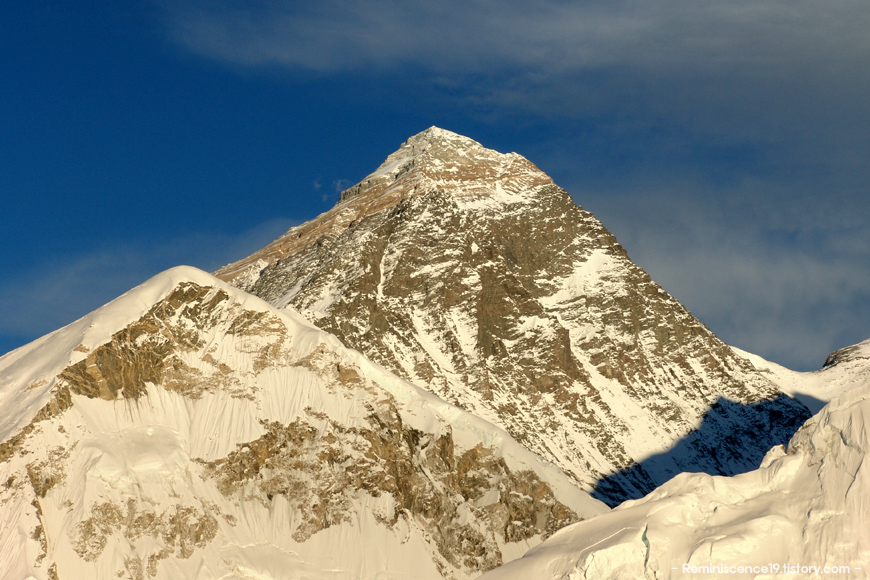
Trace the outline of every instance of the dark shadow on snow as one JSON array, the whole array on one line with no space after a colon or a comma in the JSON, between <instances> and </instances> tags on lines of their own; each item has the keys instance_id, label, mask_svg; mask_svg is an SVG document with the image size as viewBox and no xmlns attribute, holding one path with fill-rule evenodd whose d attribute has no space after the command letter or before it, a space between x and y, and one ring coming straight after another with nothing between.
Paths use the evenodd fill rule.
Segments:
<instances>
[{"instance_id":1,"label":"dark shadow on snow","mask_svg":"<svg viewBox=\"0 0 870 580\"><path fill-rule=\"evenodd\" d=\"M765 454L774 446L787 443L793 435L811 415L804 404L785 395L781 395L775 399L747 405L721 398L714 403L705 415L699 428L681 440L670 450L654 456L598 481L592 495L612 507L628 499L638 499L681 472L702 472L712 475L734 475L758 468Z\"/></svg>"},{"instance_id":2,"label":"dark shadow on snow","mask_svg":"<svg viewBox=\"0 0 870 580\"><path fill-rule=\"evenodd\" d=\"M818 399L807 394L797 393L793 397L805 405L814 416L816 414L828 403Z\"/></svg>"}]
</instances>

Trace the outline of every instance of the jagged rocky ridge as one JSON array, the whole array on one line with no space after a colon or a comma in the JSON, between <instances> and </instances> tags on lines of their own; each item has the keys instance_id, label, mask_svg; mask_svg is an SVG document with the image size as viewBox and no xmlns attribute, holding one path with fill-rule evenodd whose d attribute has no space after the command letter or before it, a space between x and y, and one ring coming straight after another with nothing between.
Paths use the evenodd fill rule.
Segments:
<instances>
[{"instance_id":1,"label":"jagged rocky ridge","mask_svg":"<svg viewBox=\"0 0 870 580\"><path fill-rule=\"evenodd\" d=\"M611 504L643 495L682 470L731 474L753 469L770 447L785 442L810 415L804 405L783 394L745 359L735 354L629 259L622 247L594 216L580 207L546 175L520 155L496 153L467 138L433 127L407 140L379 169L345 192L334 209L296 228L245 260L224 267L215 274L281 308L295 308L309 320L397 374L502 427L531 450L562 468L582 486Z\"/></svg>"},{"instance_id":2,"label":"jagged rocky ridge","mask_svg":"<svg viewBox=\"0 0 870 580\"><path fill-rule=\"evenodd\" d=\"M281 311L198 270L182 267L165 272L83 319L0 358L0 577L12 579L127 578L294 578L348 580L359 578L410 579L469 578L518 556L559 528L607 509L577 489L566 475L535 457L500 430L399 379L287 310Z\"/></svg>"}]
</instances>

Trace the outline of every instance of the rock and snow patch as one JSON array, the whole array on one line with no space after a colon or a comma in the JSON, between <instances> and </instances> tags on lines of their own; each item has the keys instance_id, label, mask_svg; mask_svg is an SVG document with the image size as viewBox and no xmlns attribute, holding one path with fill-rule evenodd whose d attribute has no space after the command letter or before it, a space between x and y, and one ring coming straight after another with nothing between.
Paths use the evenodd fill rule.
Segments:
<instances>
[{"instance_id":1,"label":"rock and snow patch","mask_svg":"<svg viewBox=\"0 0 870 580\"><path fill-rule=\"evenodd\" d=\"M156 277L86 317L0 359L2 415L0 455L0 577L13 579L98 578L275 578L349 580L357 578L409 579L468 578L517 556L566 523L606 511L606 507L578 490L562 472L533 455L496 427L391 374L289 310L279 310L196 269L178 267Z\"/></svg>"},{"instance_id":2,"label":"rock and snow patch","mask_svg":"<svg viewBox=\"0 0 870 580\"><path fill-rule=\"evenodd\" d=\"M0 442L5 440L24 425L51 399L56 376L61 370L86 358L87 354L110 339L111 335L136 320L173 290L180 282L191 281L206 285L216 285L211 275L193 267L179 266L159 274L91 313L68 325L0 357ZM268 305L252 296L245 304L252 308L269 309ZM233 288L217 281L218 288Z\"/></svg>"},{"instance_id":3,"label":"rock and snow patch","mask_svg":"<svg viewBox=\"0 0 870 580\"><path fill-rule=\"evenodd\" d=\"M688 473L682 473L641 500L627 502L609 512L562 530L521 558L483 576L481 580L572 579L664 579L717 577L715 571L728 566L727 578L806 578L799 568L809 566L847 567L849 572L837 577L867 577L870 566L870 537L866 532L866 522L870 520L870 472L864 465L870 444L870 381L835 397L792 438L787 450L780 446L771 450L758 470L730 478ZM714 573L687 573L683 566L708 567ZM737 566L753 567L749 573L729 573Z\"/></svg>"}]
</instances>

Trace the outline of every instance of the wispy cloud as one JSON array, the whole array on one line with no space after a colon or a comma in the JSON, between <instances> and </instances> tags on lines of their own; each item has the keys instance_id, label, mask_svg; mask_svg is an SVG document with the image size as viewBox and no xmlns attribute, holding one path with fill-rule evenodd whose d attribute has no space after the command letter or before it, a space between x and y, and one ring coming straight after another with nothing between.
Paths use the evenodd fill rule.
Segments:
<instances>
[{"instance_id":1,"label":"wispy cloud","mask_svg":"<svg viewBox=\"0 0 870 580\"><path fill-rule=\"evenodd\" d=\"M547 1L532 3L511 0L500 2L447 0L440 2L387 0L375 3L352 0L326 0L317 3L279 2L175 2L167 5L176 38L194 50L213 57L243 64L276 65L332 72L362 66L426 65L433 70L485 70L495 66L512 67L521 66L546 71L631 64L657 68L763 66L803 63L807 66L846 52L866 59L870 40L865 33L870 17L860 1L830 3L813 0L730 0L700 3L689 0L586 2Z\"/></svg>"},{"instance_id":2,"label":"wispy cloud","mask_svg":"<svg viewBox=\"0 0 870 580\"><path fill-rule=\"evenodd\" d=\"M167 4L166 12L173 39L193 52L238 66L335 75L349 72L391 74L409 71L428 76L433 87L449 87L450 97L491 107L502 107L505 119L518 110L545 116L603 117L649 127L678 127L731 141L747 139L789 147L806 162L818 162L821 155L836 163L849 163L849 151L868 146L870 83L870 13L860 1L824 2L817 0L724 0L716 3L687 0L636 1L632 0L566 2L554 0L532 3L510 0L502 2L446 0L442 2L333 0L307 4L293 1L252 2L222 1L204 3L183 0ZM859 163L863 156L857 153L851 163Z\"/></svg>"},{"instance_id":3,"label":"wispy cloud","mask_svg":"<svg viewBox=\"0 0 870 580\"><path fill-rule=\"evenodd\" d=\"M698 199L684 193L650 191L648 197L633 197L631 201L588 193L589 206L614 232L629 251L630 256L726 342L799 370L817 370L831 351L870 337L870 250L868 224L860 226L833 218L781 221L776 215L789 212L788 204L761 197L751 209L738 200L750 198L745 193L718 199Z\"/></svg>"},{"instance_id":4,"label":"wispy cloud","mask_svg":"<svg viewBox=\"0 0 870 580\"><path fill-rule=\"evenodd\" d=\"M173 266L184 264L211 271L231 261L242 258L270 242L294 224L290 220L276 219L235 235L203 233L170 239L134 242L128 241L36 265L31 269L0 284L0 354L75 320L144 281L149 277Z\"/></svg>"}]
</instances>

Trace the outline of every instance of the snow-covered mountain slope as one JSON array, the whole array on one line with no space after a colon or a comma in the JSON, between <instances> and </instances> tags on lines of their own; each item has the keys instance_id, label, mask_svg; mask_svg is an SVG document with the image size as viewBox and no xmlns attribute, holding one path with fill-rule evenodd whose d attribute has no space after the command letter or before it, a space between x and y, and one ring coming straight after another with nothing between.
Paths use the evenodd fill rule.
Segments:
<instances>
[{"instance_id":1,"label":"snow-covered mountain slope","mask_svg":"<svg viewBox=\"0 0 870 580\"><path fill-rule=\"evenodd\" d=\"M683 473L641 500L629 501L610 512L565 528L522 558L483 576L481 580L571 579L620 580L687 578L770 578L795 579L813 577L870 578L870 534L866 534L870 513L870 470L863 467L870 449L870 379L860 385L838 395L796 433L785 450L781 445L771 450L758 470L732 477L717 477L695 473Z\"/></svg>"},{"instance_id":2,"label":"snow-covered mountain slope","mask_svg":"<svg viewBox=\"0 0 870 580\"><path fill-rule=\"evenodd\" d=\"M237 579L403 579L468 578L518 556L557 528L608 509L576 488L565 474L538 458L494 426L389 373L287 309L279 311L258 299L193 268L181 267L163 273L75 323L0 358L0 575L4 580L92 578Z\"/></svg>"},{"instance_id":3,"label":"snow-covered mountain slope","mask_svg":"<svg viewBox=\"0 0 870 580\"><path fill-rule=\"evenodd\" d=\"M814 414L836 396L861 384L870 380L870 339L836 351L827 358L822 369L810 372L800 372L791 370L766 360L759 356L732 347L735 352L749 361L784 392L804 402Z\"/></svg>"},{"instance_id":4,"label":"snow-covered mountain slope","mask_svg":"<svg viewBox=\"0 0 870 580\"><path fill-rule=\"evenodd\" d=\"M518 154L498 154L473 140L433 127L409 139L373 173L345 192L335 208L286 234L251 257L221 269L216 275L281 307L291 307L391 371L500 426L528 448L570 473L582 486L613 504L629 497L639 497L685 469L731 474L755 468L769 447L786 441L811 414L802 404L781 393L769 379L725 345L628 258L624 250L596 218L578 206L548 176Z\"/></svg>"}]
</instances>

